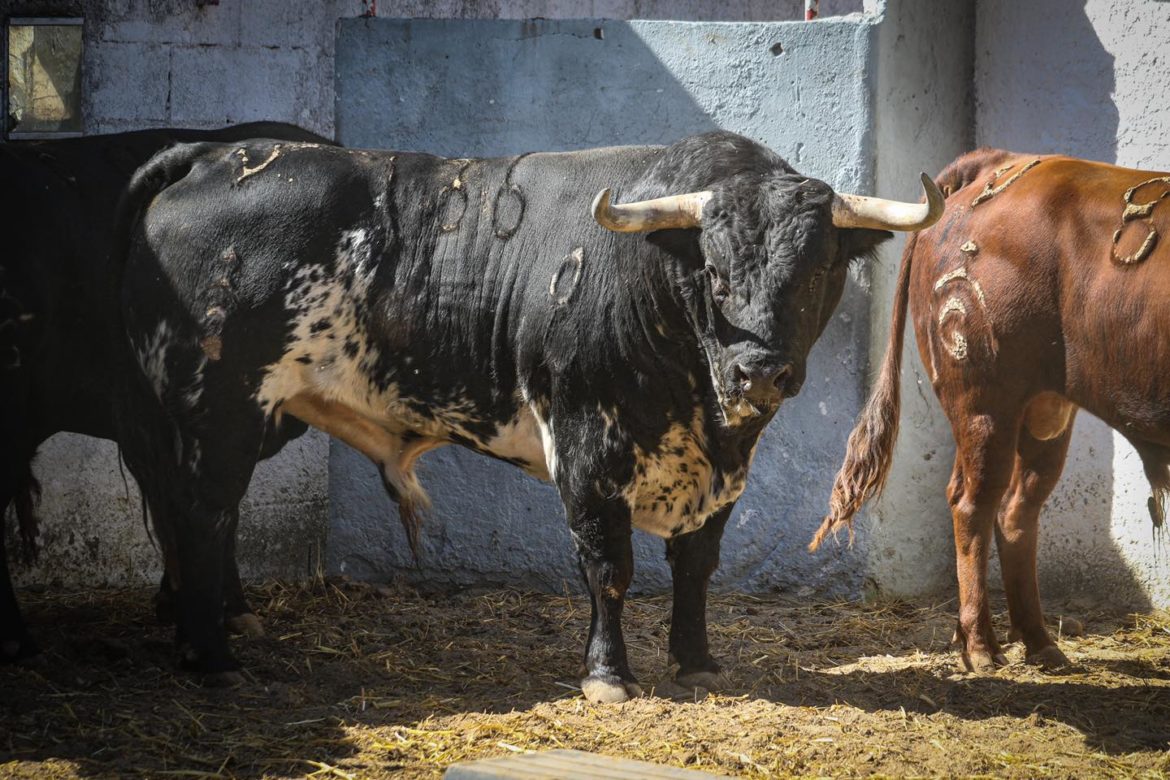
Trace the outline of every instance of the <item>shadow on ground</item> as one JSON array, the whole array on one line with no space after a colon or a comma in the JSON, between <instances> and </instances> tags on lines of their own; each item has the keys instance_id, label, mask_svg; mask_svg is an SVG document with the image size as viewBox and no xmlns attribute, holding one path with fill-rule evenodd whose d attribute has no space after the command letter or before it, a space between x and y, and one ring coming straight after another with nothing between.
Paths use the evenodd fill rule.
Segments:
<instances>
[{"instance_id":1,"label":"shadow on ground","mask_svg":"<svg viewBox=\"0 0 1170 780\"><path fill-rule=\"evenodd\" d=\"M268 584L251 592L267 626L268 636L234 643L253 680L234 690L203 689L174 671L169 630L153 623L146 590L22 594L45 653L32 665L0 669L0 775L70 777L177 774L202 777L325 776L343 777L436 776L452 762L522 750L569 747L737 775L798 774L1126 774L1170 771L1170 621L1163 616L1086 616L1095 634L1063 643L1077 666L1061 674L1045 674L1017 662L988 678L957 674L948 648L953 606L796 604L779 598L714 597L709 611L714 650L727 664L733 691L684 701L648 697L620 706L591 707L572 686L589 614L586 600L503 591L424 594L408 588L337 583L301 585ZM624 622L634 670L648 687L667 681L667 600L654 598L631 602Z\"/></svg>"}]
</instances>

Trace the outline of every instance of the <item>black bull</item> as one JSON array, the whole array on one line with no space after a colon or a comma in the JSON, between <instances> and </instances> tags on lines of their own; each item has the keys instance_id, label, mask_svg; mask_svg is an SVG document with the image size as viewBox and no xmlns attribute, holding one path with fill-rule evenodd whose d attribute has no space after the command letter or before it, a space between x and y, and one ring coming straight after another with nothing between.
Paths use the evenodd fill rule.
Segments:
<instances>
[{"instance_id":1,"label":"black bull","mask_svg":"<svg viewBox=\"0 0 1170 780\"><path fill-rule=\"evenodd\" d=\"M226 549L264 436L294 417L343 439L376 462L413 543L426 497L413 472L414 461L429 449L453 442L510 462L555 484L562 498L593 606L582 690L593 701L620 701L639 690L628 665L620 625L623 598L632 576L631 526L663 536L675 580L670 645L683 684L716 685L719 667L708 651L704 613L707 581L717 564L721 531L743 487L758 438L783 398L799 390L809 350L840 299L850 259L867 255L890 234L878 227L916 228L937 218L941 196L922 206L838 196L825 184L800 176L767 148L731 133L710 133L663 147L630 147L476 160L274 143L194 144L161 153L137 173L121 215L123 323L143 372L126 392L123 438L163 512L179 556L178 638L188 665L221 678L235 676L220 609ZM625 207L600 194L590 219L590 197L612 186ZM892 207L896 219L875 219L873 210Z\"/></svg>"},{"instance_id":2,"label":"black bull","mask_svg":"<svg viewBox=\"0 0 1170 780\"><path fill-rule=\"evenodd\" d=\"M117 317L117 291L108 257L118 202L136 169L161 149L177 142L205 140L231 141L257 137L330 143L324 139L292 125L264 122L211 130L158 129L63 140L0 143L0 217L5 227L0 263L0 516L14 502L27 550L35 550L33 505L37 487L30 468L38 444L62 430L109 439L115 438L114 396L126 381L123 372L138 370L123 337L109 339L110 327ZM35 646L23 622L11 587L3 536L0 532L0 662L35 653ZM232 559L228 611L233 618L248 614Z\"/></svg>"}]
</instances>

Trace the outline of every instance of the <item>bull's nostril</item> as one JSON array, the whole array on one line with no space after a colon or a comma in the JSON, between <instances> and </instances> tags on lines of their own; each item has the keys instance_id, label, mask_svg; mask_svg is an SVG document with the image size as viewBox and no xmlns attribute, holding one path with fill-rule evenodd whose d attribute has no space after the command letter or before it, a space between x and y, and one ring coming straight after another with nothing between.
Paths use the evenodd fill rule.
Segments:
<instances>
[{"instance_id":1,"label":"bull's nostril","mask_svg":"<svg viewBox=\"0 0 1170 780\"><path fill-rule=\"evenodd\" d=\"M736 364L733 369L733 374L734 380L745 392L751 389L752 385L752 374L743 364Z\"/></svg>"},{"instance_id":2,"label":"bull's nostril","mask_svg":"<svg viewBox=\"0 0 1170 780\"><path fill-rule=\"evenodd\" d=\"M786 365L781 367L777 370L773 379L773 385L781 390L786 385L793 372L792 365Z\"/></svg>"}]
</instances>

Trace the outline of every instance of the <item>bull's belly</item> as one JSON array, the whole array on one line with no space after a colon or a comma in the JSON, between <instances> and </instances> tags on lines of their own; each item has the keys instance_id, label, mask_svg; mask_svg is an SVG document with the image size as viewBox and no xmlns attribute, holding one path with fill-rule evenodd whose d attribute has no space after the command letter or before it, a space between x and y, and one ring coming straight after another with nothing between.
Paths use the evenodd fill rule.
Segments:
<instances>
[{"instance_id":1,"label":"bull's belly","mask_svg":"<svg viewBox=\"0 0 1170 780\"><path fill-rule=\"evenodd\" d=\"M268 405L268 411L278 414L287 412L327 432L359 450L386 469L388 463L399 462L399 466L389 471L409 471L415 459L425 451L454 443L513 464L532 476L546 481L550 479L548 452L540 421L527 405L518 405L512 418L503 423L487 424L466 402L434 407L423 416L412 406L401 401L393 386L381 394L368 393L369 383L359 376L352 382L336 377L325 381L322 372L303 371L300 366L286 366L295 379L264 383L264 398L280 397L280 402Z\"/></svg>"}]
</instances>

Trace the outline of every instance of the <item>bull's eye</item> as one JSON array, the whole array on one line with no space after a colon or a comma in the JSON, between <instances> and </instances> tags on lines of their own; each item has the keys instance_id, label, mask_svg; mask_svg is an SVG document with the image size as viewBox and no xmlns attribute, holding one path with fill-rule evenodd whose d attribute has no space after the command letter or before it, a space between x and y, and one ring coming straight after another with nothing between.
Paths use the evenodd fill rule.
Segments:
<instances>
[{"instance_id":1,"label":"bull's eye","mask_svg":"<svg viewBox=\"0 0 1170 780\"><path fill-rule=\"evenodd\" d=\"M812 275L809 281L809 288L810 292L815 291L822 279L825 273L824 269L817 269Z\"/></svg>"},{"instance_id":2,"label":"bull's eye","mask_svg":"<svg viewBox=\"0 0 1170 780\"><path fill-rule=\"evenodd\" d=\"M706 264L705 269L711 285L712 296L717 304L721 304L726 300L729 295L730 290L727 284L720 276L714 265Z\"/></svg>"}]
</instances>

